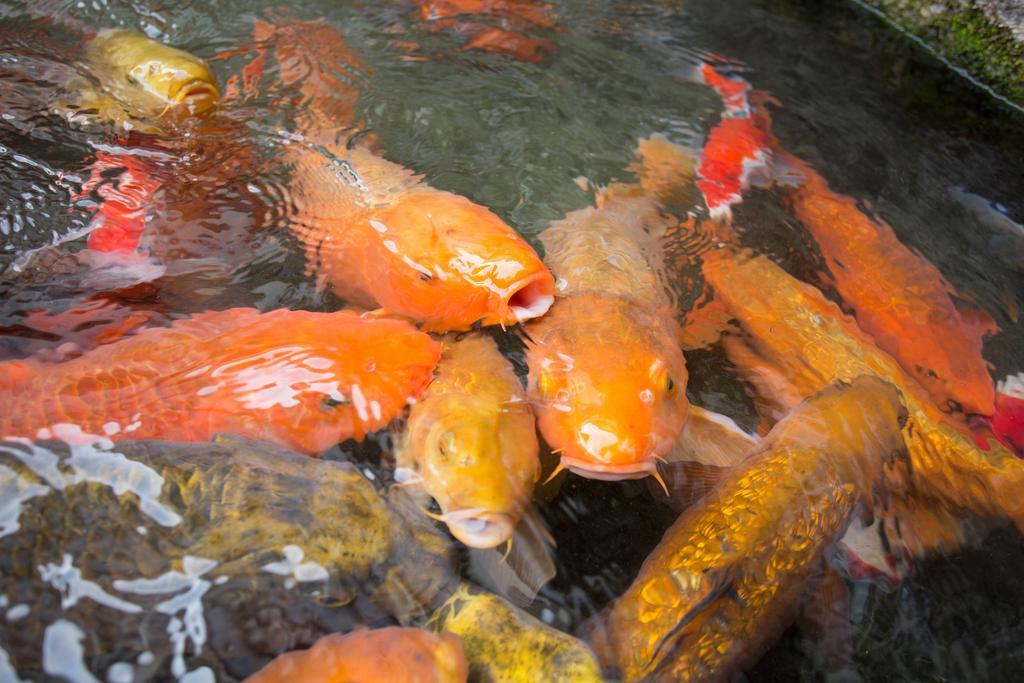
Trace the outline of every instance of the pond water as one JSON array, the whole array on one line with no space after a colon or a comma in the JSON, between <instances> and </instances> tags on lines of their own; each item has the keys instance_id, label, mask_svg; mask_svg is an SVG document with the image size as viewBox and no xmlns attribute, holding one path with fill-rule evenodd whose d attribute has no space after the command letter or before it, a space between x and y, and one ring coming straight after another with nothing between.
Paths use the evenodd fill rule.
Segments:
<instances>
[{"instance_id":1,"label":"pond water","mask_svg":"<svg viewBox=\"0 0 1024 683\"><path fill-rule=\"evenodd\" d=\"M889 222L900 242L935 265L961 300L986 311L1000 331L984 339L984 357L995 380L1024 371L1024 327L1019 314L1024 289L1024 114L995 100L869 14L845 3L736 1L644 2L565 1L551 5L555 26L522 29L551 45L536 63L461 47L467 36L423 21L415 2L309 2L283 8L276 2L67 1L0 4L0 272L0 358L61 357L68 342L86 345L116 314L78 318L73 330L40 323L33 311L70 311L121 276L133 281L110 299L158 326L198 312L239 307L336 312L347 302L319 285L290 226L296 201L286 165L273 163L294 132L301 100L274 86L283 77L279 63L267 60L252 92L226 101L214 125L149 135L63 115L76 78L86 77L83 36L102 28L129 28L208 60L220 84L237 83L254 58L253 22L323 19L341 32L361 67L333 65L353 88L360 137L375 136L385 158L423 175L427 183L489 208L540 250L539 236L551 222L595 202L594 187L636 180L629 169L638 140L658 133L698 155L722 117L722 98L692 75L704 59L729 61L735 73L776 100L771 121L780 146L814 168L836 193L852 197L861 211ZM837 675L830 649L798 625L777 630L766 653L741 675L746 680L1008 680L1024 667L1024 543L1004 519L973 532L964 548L933 553L896 587L870 581L845 581L843 662ZM629 588L645 559L679 515L646 480L602 481L570 475L539 488L535 504L555 543L556 575L524 609L549 625L572 634ZM148 211L149 247L167 269L154 284L118 268L66 266L64 256L82 250L101 197L83 190L98 154L122 154L144 159L167 187ZM785 188L752 188L731 211L742 244L840 299L823 272L822 254L788 207ZM251 673L287 647L308 647L320 635L355 625L318 604L294 638L247 637L229 665L218 669L210 652L231 652L230 634L256 628L226 608L206 611L210 642L193 637L183 659L190 671L209 665L225 681ZM729 416L747 431L759 427L758 405L719 345L686 353L690 402ZM62 613L74 623L73 607L51 601L0 623L0 643L26 680L47 680L13 631L36 619L33 639ZM382 489L395 478L391 433L385 430L360 443L350 440L327 450L326 461L352 461ZM132 642L112 654L99 652L105 635L80 618L86 662L100 679L120 660L160 678L186 680L172 665L147 670ZM54 532L72 554L89 550L88 518L53 514L49 525L84 525L75 532ZM522 334L493 334L525 382L527 370ZM488 584L461 545L456 554L460 576ZM43 562L20 540L6 570ZM26 492L21 496L23 529L43 529ZM174 578L182 587L209 585L198 565ZM155 559L120 578L138 580L166 571ZM240 615L265 586L251 585L234 598ZM692 282L673 283L681 302L693 304ZM0 375L5 404L15 400L16 386ZM694 193L693 214L706 219L708 210ZM24 264L42 255L45 263L26 274ZM376 615L370 626L393 623L393 615ZM545 477L558 458L545 449ZM272 491L278 504L290 494L283 488ZM0 679L14 671L0 660ZM256 620L270 634L275 623Z\"/></svg>"}]
</instances>

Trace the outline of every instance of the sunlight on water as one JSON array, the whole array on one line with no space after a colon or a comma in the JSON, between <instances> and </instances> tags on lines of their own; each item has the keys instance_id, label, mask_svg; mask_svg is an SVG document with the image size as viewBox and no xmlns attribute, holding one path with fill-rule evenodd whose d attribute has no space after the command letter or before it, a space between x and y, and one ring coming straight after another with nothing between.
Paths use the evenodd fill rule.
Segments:
<instances>
[{"instance_id":1,"label":"sunlight on water","mask_svg":"<svg viewBox=\"0 0 1024 683\"><path fill-rule=\"evenodd\" d=\"M369 632L458 680L467 658L470 680L718 680L1009 680L1024 666L1021 426L1024 268L1024 121L845 3L783 2L307 2L50 0L0 3L0 658L0 679L241 681L284 652L310 647L324 635L397 625L455 632L462 646L401 631ZM125 67L130 40L102 29L129 29L184 53L139 41L142 56Z\"/></svg>"}]
</instances>

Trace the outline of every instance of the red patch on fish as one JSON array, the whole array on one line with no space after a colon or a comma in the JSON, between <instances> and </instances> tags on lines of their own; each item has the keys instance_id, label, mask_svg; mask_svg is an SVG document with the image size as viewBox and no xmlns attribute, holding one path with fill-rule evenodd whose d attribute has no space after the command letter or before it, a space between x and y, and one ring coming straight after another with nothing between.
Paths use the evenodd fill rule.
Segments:
<instances>
[{"instance_id":1,"label":"red patch on fish","mask_svg":"<svg viewBox=\"0 0 1024 683\"><path fill-rule=\"evenodd\" d=\"M95 191L103 201L93 219L87 245L91 250L109 253L134 253L140 251L141 237L145 227L146 211L153 203L155 194L162 182L153 172L153 168L138 156L127 154L98 152L90 171L90 177L83 186L81 192L72 199L80 199Z\"/></svg>"}]
</instances>

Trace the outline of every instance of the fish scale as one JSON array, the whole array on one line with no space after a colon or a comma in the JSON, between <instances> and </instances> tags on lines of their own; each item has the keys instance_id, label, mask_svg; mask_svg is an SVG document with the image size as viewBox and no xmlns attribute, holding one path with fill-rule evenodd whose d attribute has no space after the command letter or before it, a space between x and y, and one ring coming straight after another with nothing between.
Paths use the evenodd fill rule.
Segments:
<instances>
[{"instance_id":1,"label":"fish scale","mask_svg":"<svg viewBox=\"0 0 1024 683\"><path fill-rule=\"evenodd\" d=\"M35 376L11 386L7 409L0 419L0 435L32 437L65 422L89 434L109 436L112 440L158 438L187 441L208 440L219 432L270 440L314 455L346 438L362 438L367 432L383 427L426 386L440 353L439 345L407 323L394 320L361 318L349 312L325 314L281 310L263 314L251 308L200 314L166 328L153 328L62 363L29 365ZM20 362L11 372L22 372L26 364Z\"/></svg>"}]
</instances>

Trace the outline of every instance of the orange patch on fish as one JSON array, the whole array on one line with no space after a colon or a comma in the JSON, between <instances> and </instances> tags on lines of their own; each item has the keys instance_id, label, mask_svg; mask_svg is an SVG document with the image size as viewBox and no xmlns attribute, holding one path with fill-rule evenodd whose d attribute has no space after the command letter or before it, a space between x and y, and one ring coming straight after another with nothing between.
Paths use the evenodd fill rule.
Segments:
<instances>
[{"instance_id":1,"label":"orange patch on fish","mask_svg":"<svg viewBox=\"0 0 1024 683\"><path fill-rule=\"evenodd\" d=\"M26 366L34 372L30 380L4 386L4 413L0 418L0 435L43 438L61 425L113 439L153 439L205 441L220 433L270 441L312 456L347 438L361 439L366 433L384 426L424 389L439 357L441 346L403 320L364 319L350 312L325 313L279 310L267 313L241 308L200 314L163 328L150 328L72 360L53 364L0 364L0 376L25 373Z\"/></svg>"},{"instance_id":2,"label":"orange patch on fish","mask_svg":"<svg viewBox=\"0 0 1024 683\"><path fill-rule=\"evenodd\" d=\"M350 149L337 135L345 136L345 121L331 115L339 95L321 73L302 78L318 61L325 46L311 52L304 30L276 26L274 33L276 55L287 60L281 71L301 89L310 111L295 123L303 139L284 145L282 159L291 169L291 228L305 248L310 266L320 284L331 286L338 295L362 307L381 307L391 313L413 319L431 331L467 330L476 325L510 325L544 314L553 300L554 280L533 249L493 212L460 196L432 188L407 170L358 145ZM317 22L317 34L327 33L319 45L330 45L329 55L355 69L355 63L339 35L325 23ZM348 84L340 90L342 101L355 93Z\"/></svg>"},{"instance_id":3,"label":"orange patch on fish","mask_svg":"<svg viewBox=\"0 0 1024 683\"><path fill-rule=\"evenodd\" d=\"M468 676L468 667L459 638L449 632L438 635L416 628L389 627L372 630L358 630L345 635L333 634L321 638L310 649L282 654L254 675L246 679L247 683L465 683Z\"/></svg>"}]
</instances>

